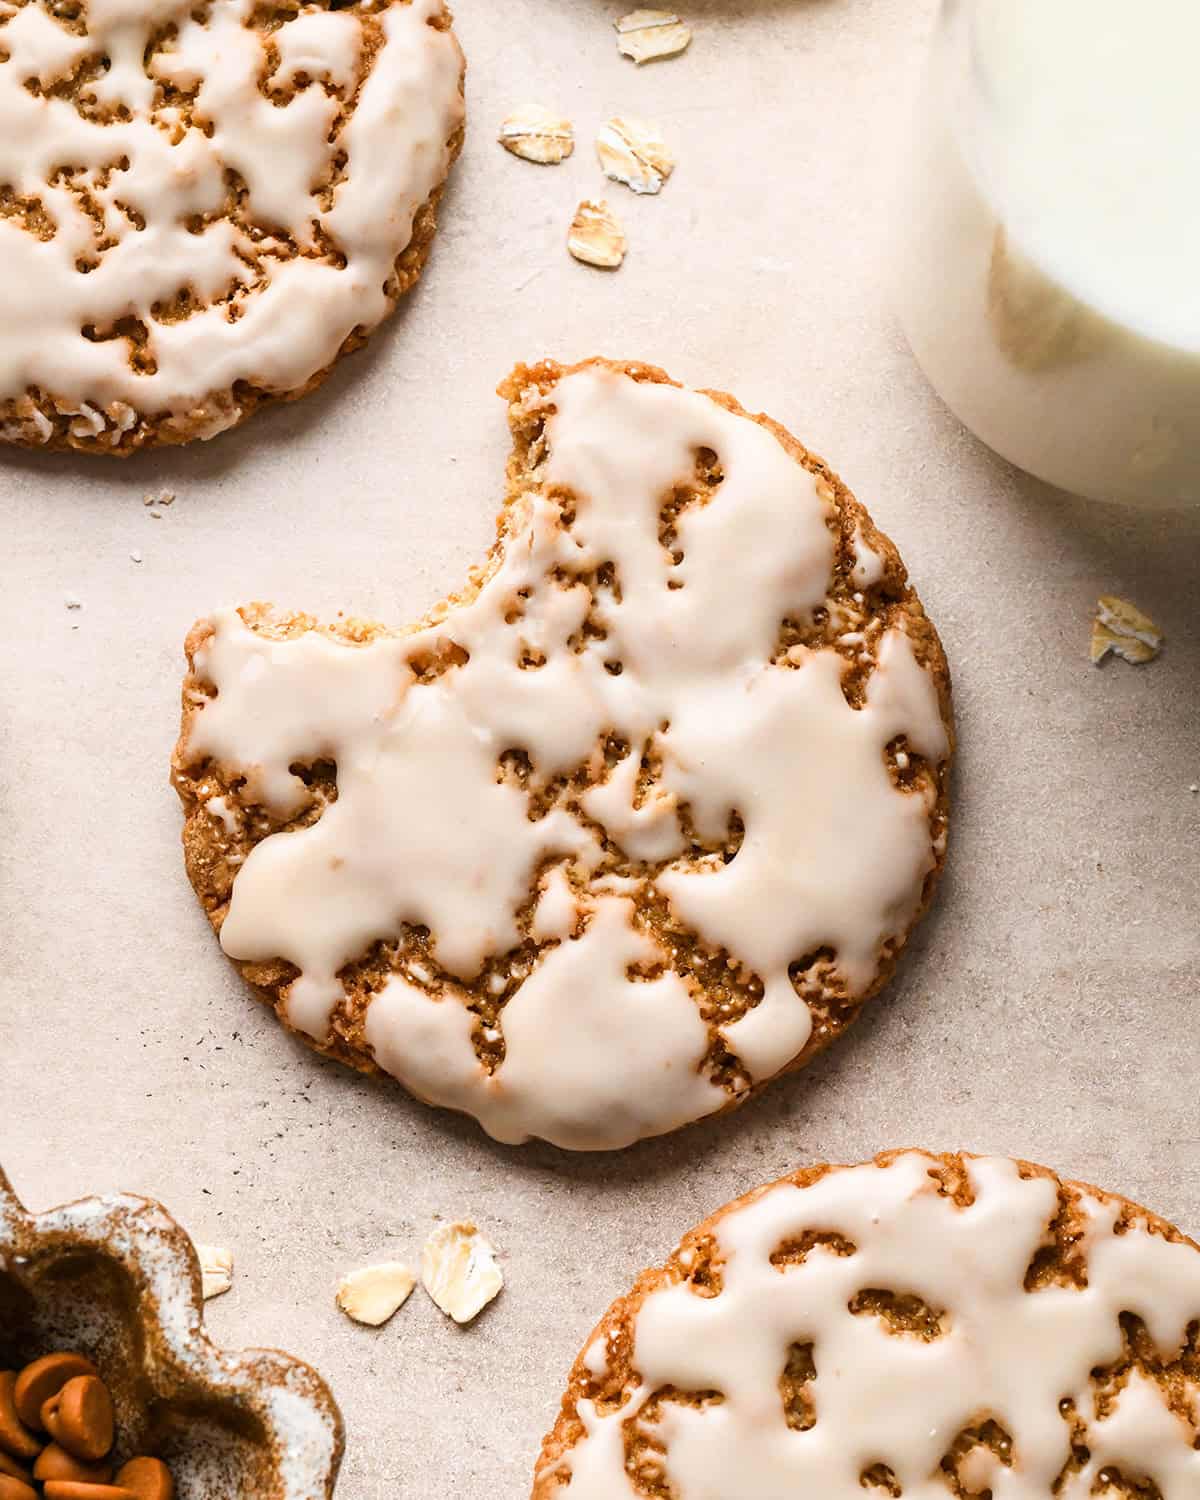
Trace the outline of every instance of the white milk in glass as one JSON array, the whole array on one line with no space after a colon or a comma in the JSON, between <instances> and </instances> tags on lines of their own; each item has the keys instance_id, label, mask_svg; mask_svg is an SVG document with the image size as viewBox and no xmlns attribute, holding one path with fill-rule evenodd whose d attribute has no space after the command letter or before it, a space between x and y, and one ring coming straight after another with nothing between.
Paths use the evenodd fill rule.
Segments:
<instances>
[{"instance_id":1,"label":"white milk in glass","mask_svg":"<svg viewBox=\"0 0 1200 1500\"><path fill-rule=\"evenodd\" d=\"M1088 496L1163 506L1200 503L1200 0L946 0L922 94L917 144L899 213L900 313L912 347L934 386L965 424L1005 457L1044 480Z\"/></svg>"}]
</instances>

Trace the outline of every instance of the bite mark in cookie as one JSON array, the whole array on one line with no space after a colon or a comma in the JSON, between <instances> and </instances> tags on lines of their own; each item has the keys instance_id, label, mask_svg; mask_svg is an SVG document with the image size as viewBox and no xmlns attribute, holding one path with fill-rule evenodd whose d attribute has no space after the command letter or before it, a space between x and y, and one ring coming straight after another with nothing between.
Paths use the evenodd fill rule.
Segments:
<instances>
[{"instance_id":1,"label":"bite mark in cookie","mask_svg":"<svg viewBox=\"0 0 1200 1500\"><path fill-rule=\"evenodd\" d=\"M1200 1388L1200 1254L1197 1246L1143 1208L1023 1162L903 1152L854 1168L815 1167L738 1199L686 1236L665 1267L648 1272L606 1314L574 1367L559 1421L543 1445L533 1488L533 1500L704 1500L793 1495L852 1500L877 1494L921 1500L979 1497L1185 1496L1200 1487L1196 1416Z\"/></svg>"},{"instance_id":2,"label":"bite mark in cookie","mask_svg":"<svg viewBox=\"0 0 1200 1500\"><path fill-rule=\"evenodd\" d=\"M648 367L593 363L518 369L503 388L516 441L497 544L466 590L407 632L351 621L332 626L258 606L221 612L192 631L175 781L185 805L188 870L228 953L274 1000L282 1017L321 1048L360 1067L385 1069L422 1098L473 1114L502 1141L539 1136L576 1150L619 1147L725 1108L784 1068L805 1062L841 1031L882 983L930 894L945 852L950 708L946 662L894 549L832 473L779 428L719 395L682 390Z\"/></svg>"},{"instance_id":3,"label":"bite mark in cookie","mask_svg":"<svg viewBox=\"0 0 1200 1500\"><path fill-rule=\"evenodd\" d=\"M436 201L463 134L462 57L441 0L282 0L265 6L250 0L150 0L133 7L116 0L52 7L41 0L0 0L0 440L123 454L146 445L206 438L236 424L271 396L299 396L317 384L340 354L360 344L418 277L434 234Z\"/></svg>"}]
</instances>

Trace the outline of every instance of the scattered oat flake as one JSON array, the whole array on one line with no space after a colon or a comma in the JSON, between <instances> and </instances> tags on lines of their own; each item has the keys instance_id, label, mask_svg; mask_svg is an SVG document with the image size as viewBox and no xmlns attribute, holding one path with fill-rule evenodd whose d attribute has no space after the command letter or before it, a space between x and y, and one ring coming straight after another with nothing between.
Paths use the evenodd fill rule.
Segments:
<instances>
[{"instance_id":1,"label":"scattered oat flake","mask_svg":"<svg viewBox=\"0 0 1200 1500\"><path fill-rule=\"evenodd\" d=\"M621 54L632 59L639 65L649 61L675 56L686 49L692 38L691 30L676 13L652 9L638 9L622 17L615 23L618 34L618 46Z\"/></svg>"},{"instance_id":2,"label":"scattered oat flake","mask_svg":"<svg viewBox=\"0 0 1200 1500\"><path fill-rule=\"evenodd\" d=\"M132 550L129 555L131 560L136 564L140 564L143 560L142 553L138 550Z\"/></svg>"},{"instance_id":3,"label":"scattered oat flake","mask_svg":"<svg viewBox=\"0 0 1200 1500\"><path fill-rule=\"evenodd\" d=\"M574 133L571 121L540 105L527 105L513 112L501 123L498 139L505 149L521 159L540 164L559 164L571 155L574 149Z\"/></svg>"},{"instance_id":4,"label":"scattered oat flake","mask_svg":"<svg viewBox=\"0 0 1200 1500\"><path fill-rule=\"evenodd\" d=\"M637 194L657 194L675 167L676 160L663 139L658 126L630 117L613 117L598 132L596 147L600 164L606 176L629 187Z\"/></svg>"},{"instance_id":5,"label":"scattered oat flake","mask_svg":"<svg viewBox=\"0 0 1200 1500\"><path fill-rule=\"evenodd\" d=\"M83 608L82 600L74 596L67 595L64 601L66 609L70 611L77 611Z\"/></svg>"},{"instance_id":6,"label":"scattered oat flake","mask_svg":"<svg viewBox=\"0 0 1200 1500\"><path fill-rule=\"evenodd\" d=\"M337 1289L336 1300L338 1308L353 1321L370 1326L382 1326L407 1300L416 1285L416 1278L407 1264L387 1262L363 1267L346 1274Z\"/></svg>"},{"instance_id":7,"label":"scattered oat flake","mask_svg":"<svg viewBox=\"0 0 1200 1500\"><path fill-rule=\"evenodd\" d=\"M1116 596L1100 596L1097 606L1098 615L1102 622L1119 633L1135 637L1156 648L1162 645L1163 637L1156 623L1129 601Z\"/></svg>"},{"instance_id":8,"label":"scattered oat flake","mask_svg":"<svg viewBox=\"0 0 1200 1500\"><path fill-rule=\"evenodd\" d=\"M1124 635L1111 629L1097 619L1093 624L1090 649L1090 658L1093 664L1100 664L1110 652L1135 665L1149 662L1158 654L1157 649L1134 637Z\"/></svg>"},{"instance_id":9,"label":"scattered oat flake","mask_svg":"<svg viewBox=\"0 0 1200 1500\"><path fill-rule=\"evenodd\" d=\"M1097 616L1092 625L1090 657L1094 665L1102 662L1110 652L1133 664L1141 664L1151 661L1158 655L1164 640L1163 634L1154 622L1132 603L1117 596L1101 596L1097 604Z\"/></svg>"},{"instance_id":10,"label":"scattered oat flake","mask_svg":"<svg viewBox=\"0 0 1200 1500\"><path fill-rule=\"evenodd\" d=\"M604 269L614 269L620 266L627 250L627 239L620 223L605 200L584 199L579 205L569 231L567 244L570 254L579 261Z\"/></svg>"},{"instance_id":11,"label":"scattered oat flake","mask_svg":"<svg viewBox=\"0 0 1200 1500\"><path fill-rule=\"evenodd\" d=\"M202 1274L202 1296L207 1301L231 1290L233 1274L233 1258L231 1252L222 1246L195 1245L200 1262Z\"/></svg>"},{"instance_id":12,"label":"scattered oat flake","mask_svg":"<svg viewBox=\"0 0 1200 1500\"><path fill-rule=\"evenodd\" d=\"M462 1325L470 1321L502 1290L503 1278L490 1243L471 1221L458 1221L438 1227L429 1237L422 1250L421 1265L422 1284L439 1309Z\"/></svg>"}]
</instances>

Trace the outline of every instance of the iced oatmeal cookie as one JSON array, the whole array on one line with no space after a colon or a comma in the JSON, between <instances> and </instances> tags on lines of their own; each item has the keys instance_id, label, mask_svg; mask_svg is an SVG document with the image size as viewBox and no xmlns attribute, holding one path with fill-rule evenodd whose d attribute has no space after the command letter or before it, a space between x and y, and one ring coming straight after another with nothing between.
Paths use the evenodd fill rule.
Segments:
<instances>
[{"instance_id":1,"label":"iced oatmeal cookie","mask_svg":"<svg viewBox=\"0 0 1200 1500\"><path fill-rule=\"evenodd\" d=\"M431 246L439 196L463 135L463 60L442 0L142 0L0 0L0 440L41 448L73 448L123 455L141 447L207 438L239 423L270 397L295 398L317 386L340 355L360 345L416 280Z\"/></svg>"},{"instance_id":2,"label":"iced oatmeal cookie","mask_svg":"<svg viewBox=\"0 0 1200 1500\"><path fill-rule=\"evenodd\" d=\"M543 1443L532 1500L739 1500L811 1496L826 1500L1021 1500L1192 1496L1200 1491L1196 1414L1200 1393L1200 1248L1158 1217L1122 1199L1020 1161L902 1152L853 1168L814 1166L737 1200L688 1233L663 1268L646 1271L602 1319L573 1368L559 1421Z\"/></svg>"},{"instance_id":3,"label":"iced oatmeal cookie","mask_svg":"<svg viewBox=\"0 0 1200 1500\"><path fill-rule=\"evenodd\" d=\"M945 855L952 717L946 660L895 550L829 468L768 419L748 415L730 396L684 390L655 369L595 360L567 370L552 363L518 368L503 385L515 442L496 545L464 589L408 629L344 618L332 624L260 604L220 611L192 629L173 779L184 804L186 868L224 948L293 1030L346 1063L391 1074L422 1099L470 1113L504 1142L540 1137L570 1149L614 1149L732 1106L779 1072L802 1065L839 1035L885 981L932 892Z\"/></svg>"}]
</instances>

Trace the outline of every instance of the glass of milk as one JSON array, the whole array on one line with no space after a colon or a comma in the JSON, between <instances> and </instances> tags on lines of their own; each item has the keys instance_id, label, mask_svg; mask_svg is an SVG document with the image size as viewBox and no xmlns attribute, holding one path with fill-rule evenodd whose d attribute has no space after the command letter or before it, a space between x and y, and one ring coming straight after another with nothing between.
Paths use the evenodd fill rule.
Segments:
<instances>
[{"instance_id":1,"label":"glass of milk","mask_svg":"<svg viewBox=\"0 0 1200 1500\"><path fill-rule=\"evenodd\" d=\"M920 104L916 145L901 207L899 307L909 342L934 387L965 424L1007 459L1054 485L1094 498L1161 506L1200 504L1200 0L944 0Z\"/></svg>"}]
</instances>

